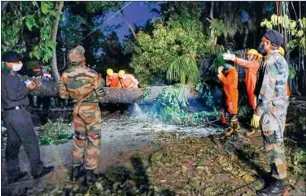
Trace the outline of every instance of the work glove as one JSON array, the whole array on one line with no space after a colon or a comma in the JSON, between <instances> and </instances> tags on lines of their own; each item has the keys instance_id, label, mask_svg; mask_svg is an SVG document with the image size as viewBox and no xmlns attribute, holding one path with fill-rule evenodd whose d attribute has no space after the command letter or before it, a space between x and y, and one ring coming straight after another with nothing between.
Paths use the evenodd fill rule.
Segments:
<instances>
[{"instance_id":1,"label":"work glove","mask_svg":"<svg viewBox=\"0 0 306 196\"><path fill-rule=\"evenodd\" d=\"M236 57L234 54L225 53L224 55L223 53L223 59L226 60L231 61L235 61Z\"/></svg>"},{"instance_id":2,"label":"work glove","mask_svg":"<svg viewBox=\"0 0 306 196\"><path fill-rule=\"evenodd\" d=\"M251 120L251 126L255 128L259 128L259 124L260 118L258 115L254 114L253 115L253 116Z\"/></svg>"},{"instance_id":3,"label":"work glove","mask_svg":"<svg viewBox=\"0 0 306 196\"><path fill-rule=\"evenodd\" d=\"M224 68L223 66L219 66L218 69L218 74L223 73L221 72L225 69Z\"/></svg>"}]
</instances>

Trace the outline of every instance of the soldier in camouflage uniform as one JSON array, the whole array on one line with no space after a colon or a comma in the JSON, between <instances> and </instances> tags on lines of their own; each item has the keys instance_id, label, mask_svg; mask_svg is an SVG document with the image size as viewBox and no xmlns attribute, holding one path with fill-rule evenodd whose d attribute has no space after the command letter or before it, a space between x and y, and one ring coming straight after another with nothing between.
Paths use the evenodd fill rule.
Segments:
<instances>
[{"instance_id":1,"label":"soldier in camouflage uniform","mask_svg":"<svg viewBox=\"0 0 306 196\"><path fill-rule=\"evenodd\" d=\"M289 73L287 63L283 56L279 53L278 49L283 40L279 32L272 30L268 30L262 38L259 50L262 54L267 54L260 71L259 81L261 81L261 84L257 84L258 94L258 104L252 119L251 123L254 127L258 127L262 129L264 140L264 145L270 162L271 168L272 182L268 187L262 190L258 191L258 195L263 196L267 196L282 195L284 190L283 180L286 176L287 172L287 165L284 150L284 132L287 109L289 103L286 89L286 85Z\"/></svg>"},{"instance_id":2,"label":"soldier in camouflage uniform","mask_svg":"<svg viewBox=\"0 0 306 196\"><path fill-rule=\"evenodd\" d=\"M72 180L77 180L83 173L85 166L85 181L87 184L95 181L93 170L98 167L98 158L100 150L101 120L101 115L99 107L99 98L104 92L102 87L104 86L103 81L96 72L85 65L85 59L84 55L85 51L82 46L78 46L71 50L68 55L69 62L71 66L63 73L60 79L60 97L64 99L71 97L74 103L73 114L73 123L75 131L73 146L73 153L72 172L71 176Z\"/></svg>"}]
</instances>

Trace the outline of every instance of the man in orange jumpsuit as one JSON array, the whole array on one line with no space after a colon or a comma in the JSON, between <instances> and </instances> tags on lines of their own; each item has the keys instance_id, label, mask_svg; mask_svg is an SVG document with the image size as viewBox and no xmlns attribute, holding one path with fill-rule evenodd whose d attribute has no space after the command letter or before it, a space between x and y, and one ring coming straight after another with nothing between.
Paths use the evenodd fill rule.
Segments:
<instances>
[{"instance_id":1,"label":"man in orange jumpsuit","mask_svg":"<svg viewBox=\"0 0 306 196\"><path fill-rule=\"evenodd\" d=\"M238 65L246 68L246 76L245 80L247 93L248 93L249 103L252 109L255 110L256 108L256 97L254 93L257 77L257 73L260 66L259 62L258 61L258 54L257 50L253 49L249 49L247 53L247 60L246 60L239 58L232 54L224 54L223 58L225 59L223 60L228 60L232 61L236 64ZM245 135L250 136L254 134L256 130L252 127L250 131Z\"/></svg>"},{"instance_id":2,"label":"man in orange jumpsuit","mask_svg":"<svg viewBox=\"0 0 306 196\"><path fill-rule=\"evenodd\" d=\"M115 74L112 69L107 69L106 85L108 87L117 88L121 88L120 82L119 80L119 76L116 72Z\"/></svg>"},{"instance_id":3,"label":"man in orange jumpsuit","mask_svg":"<svg viewBox=\"0 0 306 196\"><path fill-rule=\"evenodd\" d=\"M125 74L125 71L124 70L120 70L118 73L121 87L124 88L138 88L138 86L139 82L138 81L133 75L129 74Z\"/></svg>"},{"instance_id":4,"label":"man in orange jumpsuit","mask_svg":"<svg viewBox=\"0 0 306 196\"><path fill-rule=\"evenodd\" d=\"M228 131L224 135L229 136L234 132L240 129L237 116L238 112L238 73L235 67L227 63L226 62L224 66L225 67L221 66L218 68L218 77L223 85L223 97L225 98L222 108L223 106L222 113L222 121L226 123L225 113L228 112L230 115L231 122ZM223 73L223 69L224 71L225 69L224 74Z\"/></svg>"}]
</instances>

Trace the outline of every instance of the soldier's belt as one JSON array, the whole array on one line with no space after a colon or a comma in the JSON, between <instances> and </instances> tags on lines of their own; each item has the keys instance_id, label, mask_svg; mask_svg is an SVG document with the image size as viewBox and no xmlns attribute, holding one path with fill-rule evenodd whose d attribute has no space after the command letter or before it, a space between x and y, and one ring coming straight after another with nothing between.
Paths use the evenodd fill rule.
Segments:
<instances>
[{"instance_id":1,"label":"soldier's belt","mask_svg":"<svg viewBox=\"0 0 306 196\"><path fill-rule=\"evenodd\" d=\"M21 105L22 106L17 106L9 108L4 108L1 110L6 111L15 110L19 110L25 107Z\"/></svg>"}]
</instances>

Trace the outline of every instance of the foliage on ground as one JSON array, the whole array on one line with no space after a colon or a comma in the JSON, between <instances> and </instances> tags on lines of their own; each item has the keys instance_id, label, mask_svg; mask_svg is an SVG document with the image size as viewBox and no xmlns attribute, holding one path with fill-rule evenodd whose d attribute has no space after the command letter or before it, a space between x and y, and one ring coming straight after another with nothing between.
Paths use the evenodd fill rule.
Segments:
<instances>
[{"instance_id":1,"label":"foliage on ground","mask_svg":"<svg viewBox=\"0 0 306 196\"><path fill-rule=\"evenodd\" d=\"M184 93L184 86L180 85L175 85L174 88L165 91L159 94L156 100L157 109L156 113L158 113L156 117L162 121L170 124L174 124L187 126L208 123L211 119L215 120L221 114L215 109L209 111L189 112L188 109L189 103L187 99L186 95L182 94L182 90ZM212 104L215 102L211 102Z\"/></svg>"},{"instance_id":2,"label":"foliage on ground","mask_svg":"<svg viewBox=\"0 0 306 196\"><path fill-rule=\"evenodd\" d=\"M104 173L99 175L97 182L87 187L82 186L78 183L67 182L58 186L50 186L42 192L46 195L140 195L152 196L157 195L203 195L207 196L220 195L236 195L253 196L257 190L263 187L262 175L266 169L267 173L269 166L265 152L261 145L263 141L259 141L260 145L250 144L246 138L234 136L230 138L209 137L203 138L170 139L166 143L162 140L163 146L152 153L146 153L143 151L133 154L128 158L120 158L119 165L111 167ZM302 176L290 171L288 177L286 190L291 194L299 195L305 193ZM294 164L290 158L290 150L286 154L289 165ZM306 171L306 167L302 167L302 172ZM161 139L168 137L165 133ZM38 195L43 193L40 193L31 195ZM169 138L172 138L169 132Z\"/></svg>"},{"instance_id":3,"label":"foliage on ground","mask_svg":"<svg viewBox=\"0 0 306 196\"><path fill-rule=\"evenodd\" d=\"M41 145L60 144L62 144L68 142L69 139L72 139L74 133L72 127L73 126L69 123L60 122L53 122L49 121L44 125L42 126L39 132L39 136L40 142Z\"/></svg>"}]
</instances>

